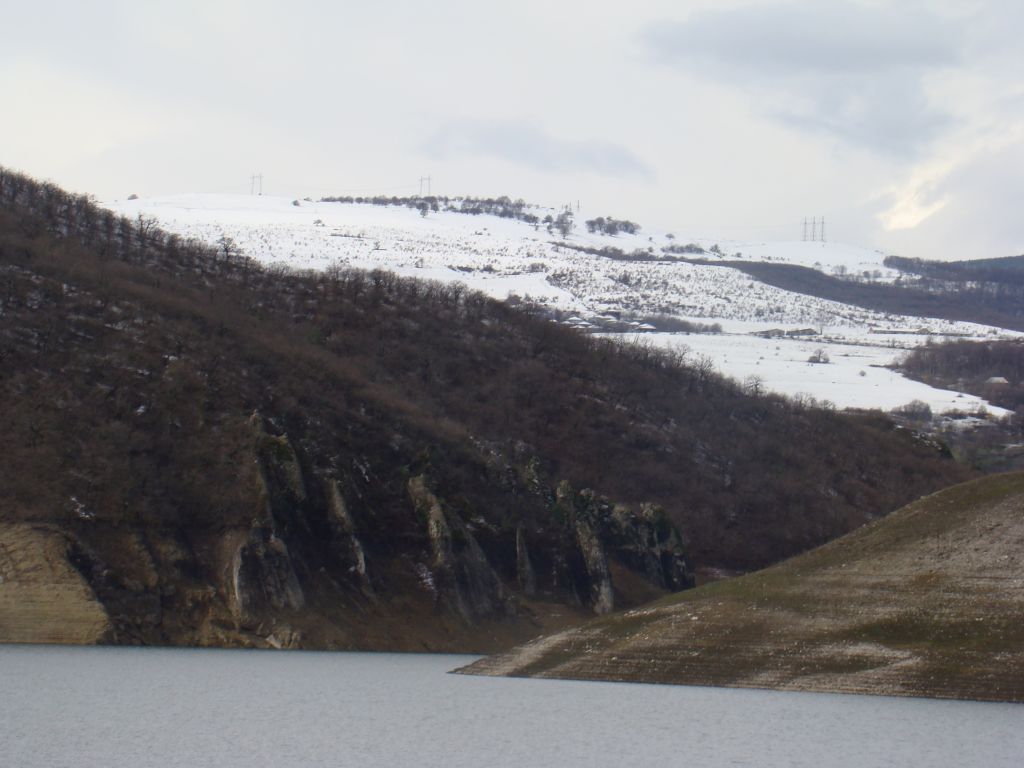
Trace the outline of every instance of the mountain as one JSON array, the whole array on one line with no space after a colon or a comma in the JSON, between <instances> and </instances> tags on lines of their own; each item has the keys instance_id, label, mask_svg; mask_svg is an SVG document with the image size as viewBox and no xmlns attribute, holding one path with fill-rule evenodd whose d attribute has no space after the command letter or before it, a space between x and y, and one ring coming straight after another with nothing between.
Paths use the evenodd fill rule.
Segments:
<instances>
[{"instance_id":1,"label":"mountain","mask_svg":"<svg viewBox=\"0 0 1024 768\"><path fill-rule=\"evenodd\" d=\"M466 673L747 687L1016 701L1024 701L1024 473L986 477L939 492L833 542L771 568L734 579L714 583L538 640L508 653L483 660L464 669Z\"/></svg>"},{"instance_id":2,"label":"mountain","mask_svg":"<svg viewBox=\"0 0 1024 768\"><path fill-rule=\"evenodd\" d=\"M497 648L691 585L695 569L758 567L807 549L968 474L936 445L876 415L847 415L747 389L682 356L586 335L529 306L512 306L452 283L427 282L343 266L307 273L263 267L226 239L214 248L95 206L90 199L0 168L0 491L0 638L142 643L477 651Z\"/></svg>"}]
</instances>

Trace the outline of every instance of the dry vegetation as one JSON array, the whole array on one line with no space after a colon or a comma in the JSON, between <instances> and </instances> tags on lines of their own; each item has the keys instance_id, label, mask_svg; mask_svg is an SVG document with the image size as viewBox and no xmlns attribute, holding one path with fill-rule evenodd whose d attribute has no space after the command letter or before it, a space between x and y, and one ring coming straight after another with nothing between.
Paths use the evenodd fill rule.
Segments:
<instances>
[{"instance_id":1,"label":"dry vegetation","mask_svg":"<svg viewBox=\"0 0 1024 768\"><path fill-rule=\"evenodd\" d=\"M479 662L465 671L474 673L907 695L1018 701L1024 697L1024 473L972 481L929 497L834 542L765 571L705 586L535 642L508 654Z\"/></svg>"},{"instance_id":2,"label":"dry vegetation","mask_svg":"<svg viewBox=\"0 0 1024 768\"><path fill-rule=\"evenodd\" d=\"M270 499L283 521L279 532L310 568L298 578L317 583L319 567L343 594L344 618L368 608L345 584L350 577L332 555L322 480L342 486L382 594L417 589L414 565L427 559L428 535L406 497L409 478L426 473L440 498L468 522L503 580L515 581L516 529L525 526L542 583L554 603L571 600L570 585L552 580L569 533L553 511L553 488L563 479L628 503L659 502L689 541L698 564L744 568L763 565L829 540L928 491L967 476L938 451L878 416L860 418L824 411L777 397L754 396L702 366L655 351L590 339L537 315L453 286L402 279L388 273L335 269L313 275L266 270L240 255L228 240L216 250L163 233L147 220L127 220L55 187L0 168L0 478L0 520L55 524L78 540L77 562L123 632L141 641L165 640L170 619L185 627L221 587L214 542L228 530L247 530L261 504L250 416L257 411L273 436L288 436L309 486L305 495ZM131 617L145 614L160 631L131 628ZM451 630L446 647L458 647L458 631Z\"/></svg>"}]
</instances>

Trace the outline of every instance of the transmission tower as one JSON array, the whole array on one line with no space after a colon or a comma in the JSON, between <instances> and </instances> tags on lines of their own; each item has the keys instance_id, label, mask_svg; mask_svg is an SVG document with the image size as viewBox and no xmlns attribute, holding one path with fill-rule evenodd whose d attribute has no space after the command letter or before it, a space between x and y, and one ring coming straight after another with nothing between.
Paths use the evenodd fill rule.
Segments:
<instances>
[{"instance_id":1,"label":"transmission tower","mask_svg":"<svg viewBox=\"0 0 1024 768\"><path fill-rule=\"evenodd\" d=\"M802 222L802 240L806 242L809 240L813 242L825 242L825 216L821 217L819 223L819 218L815 216L810 221L805 216ZM810 236L808 236L808 226L810 223Z\"/></svg>"},{"instance_id":2,"label":"transmission tower","mask_svg":"<svg viewBox=\"0 0 1024 768\"><path fill-rule=\"evenodd\" d=\"M431 176L427 175L429 176L424 177L420 177L419 182L419 196L422 197L423 195L424 182L426 182L427 195L430 196L431 194Z\"/></svg>"},{"instance_id":3,"label":"transmission tower","mask_svg":"<svg viewBox=\"0 0 1024 768\"><path fill-rule=\"evenodd\" d=\"M261 197L263 193L262 187L263 174L253 174L251 177L251 195L257 194L257 187L258 189L258 193Z\"/></svg>"}]
</instances>

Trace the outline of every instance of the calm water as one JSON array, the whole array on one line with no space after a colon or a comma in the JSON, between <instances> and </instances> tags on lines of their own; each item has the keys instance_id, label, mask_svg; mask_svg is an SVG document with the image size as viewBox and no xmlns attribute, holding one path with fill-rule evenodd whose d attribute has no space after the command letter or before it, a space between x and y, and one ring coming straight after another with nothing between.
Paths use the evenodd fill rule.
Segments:
<instances>
[{"instance_id":1,"label":"calm water","mask_svg":"<svg viewBox=\"0 0 1024 768\"><path fill-rule=\"evenodd\" d=\"M0 646L0 765L13 768L215 766L339 767L480 766L669 766L843 766L1014 767L1024 766L1024 706L663 686L476 678L444 674L471 659L458 656Z\"/></svg>"}]
</instances>

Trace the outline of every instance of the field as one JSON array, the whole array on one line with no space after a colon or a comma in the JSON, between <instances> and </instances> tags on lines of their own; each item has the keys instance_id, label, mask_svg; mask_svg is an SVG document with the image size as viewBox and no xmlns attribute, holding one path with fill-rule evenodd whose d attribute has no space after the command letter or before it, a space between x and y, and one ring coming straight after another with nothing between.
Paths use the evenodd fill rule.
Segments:
<instances>
[{"instance_id":1,"label":"field","mask_svg":"<svg viewBox=\"0 0 1024 768\"><path fill-rule=\"evenodd\" d=\"M402 275L464 284L499 299L528 300L550 311L566 323L590 332L611 326L644 343L683 348L710 359L720 372L772 391L830 401L840 408L890 408L920 399L936 411L987 409L997 416L1003 412L973 395L934 388L885 369L917 344L944 337L989 339L1019 336L1013 331L972 323L890 314L789 291L763 283L728 265L737 263L792 264L889 285L898 273L883 266L883 253L843 244L815 242L718 242L657 229L610 236L584 230L584 213L576 214L577 227L567 236L511 218L430 210L426 216L406 207L308 201L259 196L183 195L107 203L115 210L131 217L154 217L165 229L212 244L227 243L264 263L295 269L323 270L338 265L390 270ZM721 265L688 263L663 250L681 243L696 246ZM670 317L723 328L712 335L674 332ZM826 353L828 364L807 364L818 349ZM594 254L598 249L629 255L627 260ZM551 209L535 208L537 217L559 213Z\"/></svg>"}]
</instances>

